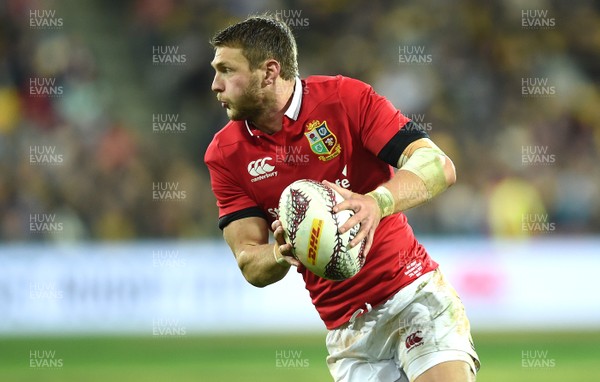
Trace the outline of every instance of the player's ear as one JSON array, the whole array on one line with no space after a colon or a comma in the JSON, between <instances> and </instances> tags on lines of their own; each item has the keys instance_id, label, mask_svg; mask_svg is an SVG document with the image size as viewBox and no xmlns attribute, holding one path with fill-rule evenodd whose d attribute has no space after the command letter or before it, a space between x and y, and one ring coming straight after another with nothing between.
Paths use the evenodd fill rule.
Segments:
<instances>
[{"instance_id":1,"label":"player's ear","mask_svg":"<svg viewBox=\"0 0 600 382\"><path fill-rule=\"evenodd\" d=\"M280 66L279 62L273 59L270 59L265 61L264 66L265 70L265 74L264 81L266 85L270 85L274 83L277 77L279 77L281 67Z\"/></svg>"}]
</instances>

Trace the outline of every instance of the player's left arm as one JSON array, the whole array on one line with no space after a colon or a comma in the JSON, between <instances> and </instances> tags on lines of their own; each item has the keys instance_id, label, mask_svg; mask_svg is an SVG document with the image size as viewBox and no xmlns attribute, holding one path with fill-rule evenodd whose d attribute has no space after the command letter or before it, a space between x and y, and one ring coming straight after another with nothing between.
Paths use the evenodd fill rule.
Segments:
<instances>
[{"instance_id":1,"label":"player's left arm","mask_svg":"<svg viewBox=\"0 0 600 382\"><path fill-rule=\"evenodd\" d=\"M355 193L326 181L327 185L335 189L344 197L345 201L335 206L334 211L349 209L354 210L355 214L339 229L342 233L357 224L361 223L361 230L350 244L353 246L358 245L363 238L367 238L365 253L367 253L371 246L375 230L381 219L392 214L406 210L424 203L442 192L455 183L456 179L456 173L454 165L450 158L436 145L428 138L420 138L409 144L402 153L396 165L399 169L391 179L365 195Z\"/></svg>"},{"instance_id":2,"label":"player's left arm","mask_svg":"<svg viewBox=\"0 0 600 382\"><path fill-rule=\"evenodd\" d=\"M400 157L397 166L399 170L391 179L366 195L372 197L377 202L382 218L389 215L406 210L426 202L444 191L456 182L456 171L452 160L433 142L428 138L421 138L408 145Z\"/></svg>"}]
</instances>

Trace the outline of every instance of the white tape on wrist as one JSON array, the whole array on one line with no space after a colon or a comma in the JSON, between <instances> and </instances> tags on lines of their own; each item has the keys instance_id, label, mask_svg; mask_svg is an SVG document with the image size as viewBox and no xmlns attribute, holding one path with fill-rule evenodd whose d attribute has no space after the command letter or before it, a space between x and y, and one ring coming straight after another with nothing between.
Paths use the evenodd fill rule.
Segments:
<instances>
[{"instance_id":1,"label":"white tape on wrist","mask_svg":"<svg viewBox=\"0 0 600 382\"><path fill-rule=\"evenodd\" d=\"M383 186L380 186L376 189L366 194L374 199L377 203L379 207L381 214L381 218L391 215L395 212L395 202L392 194L390 190Z\"/></svg>"}]
</instances>

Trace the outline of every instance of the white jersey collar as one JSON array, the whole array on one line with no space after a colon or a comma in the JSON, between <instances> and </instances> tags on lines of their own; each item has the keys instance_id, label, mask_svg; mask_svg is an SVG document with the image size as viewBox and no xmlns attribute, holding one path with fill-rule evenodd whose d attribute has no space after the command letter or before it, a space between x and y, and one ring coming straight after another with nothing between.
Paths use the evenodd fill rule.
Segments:
<instances>
[{"instance_id":1,"label":"white jersey collar","mask_svg":"<svg viewBox=\"0 0 600 382\"><path fill-rule=\"evenodd\" d=\"M295 86L293 96L290 105L284 115L295 121L297 120L299 114L302 101L302 84L300 78L296 76L295 81Z\"/></svg>"}]
</instances>

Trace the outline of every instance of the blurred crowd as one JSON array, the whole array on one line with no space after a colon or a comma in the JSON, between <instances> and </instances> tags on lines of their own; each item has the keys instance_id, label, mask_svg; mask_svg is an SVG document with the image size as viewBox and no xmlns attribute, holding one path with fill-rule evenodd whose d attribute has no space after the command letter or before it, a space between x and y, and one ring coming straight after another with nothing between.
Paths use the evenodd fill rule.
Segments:
<instances>
[{"instance_id":1,"label":"blurred crowd","mask_svg":"<svg viewBox=\"0 0 600 382\"><path fill-rule=\"evenodd\" d=\"M218 236L217 210L202 156L211 138L228 121L210 89L212 78L210 37L218 30L253 13L271 12L287 20L297 37L301 77L316 74L342 74L366 81L408 116L424 126L434 141L455 161L459 182L431 203L406 212L417 233L524 237L557 234L594 234L600 230L600 51L600 5L593 1L537 1L525 8L521 1L457 1L262 0L251 2L198 0L72 1L8 0L0 4L0 241L124 240L158 238L205 238Z\"/></svg>"}]
</instances>

